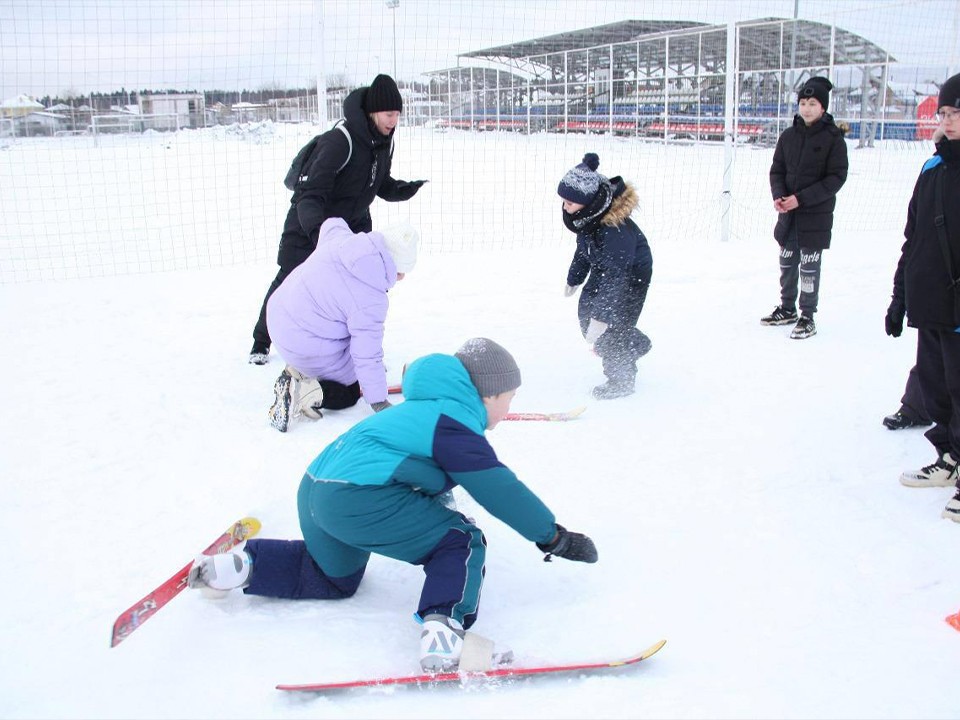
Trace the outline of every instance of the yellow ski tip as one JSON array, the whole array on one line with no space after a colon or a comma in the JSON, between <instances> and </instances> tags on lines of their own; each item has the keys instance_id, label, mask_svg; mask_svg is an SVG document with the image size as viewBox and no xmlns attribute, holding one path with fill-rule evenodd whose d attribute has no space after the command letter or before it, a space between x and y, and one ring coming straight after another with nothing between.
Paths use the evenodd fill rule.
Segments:
<instances>
[{"instance_id":1,"label":"yellow ski tip","mask_svg":"<svg viewBox=\"0 0 960 720\"><path fill-rule=\"evenodd\" d=\"M650 657L655 654L665 646L666 642L665 639L659 641L651 646L641 653L641 659L646 659Z\"/></svg>"},{"instance_id":2,"label":"yellow ski tip","mask_svg":"<svg viewBox=\"0 0 960 720\"><path fill-rule=\"evenodd\" d=\"M609 663L609 667L619 667L634 664L649 658L658 652L666 644L666 640L661 640L652 645L645 650L638 654L621 660L615 661Z\"/></svg>"},{"instance_id":3,"label":"yellow ski tip","mask_svg":"<svg viewBox=\"0 0 960 720\"><path fill-rule=\"evenodd\" d=\"M254 517L243 517L237 524L237 530L240 540L244 540L258 534L262 526L260 521Z\"/></svg>"}]
</instances>

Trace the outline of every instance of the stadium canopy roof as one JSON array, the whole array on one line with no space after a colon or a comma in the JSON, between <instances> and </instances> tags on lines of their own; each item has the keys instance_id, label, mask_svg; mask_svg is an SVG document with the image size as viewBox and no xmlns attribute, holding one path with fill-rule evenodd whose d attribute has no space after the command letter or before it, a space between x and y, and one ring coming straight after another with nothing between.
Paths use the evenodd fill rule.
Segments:
<instances>
[{"instance_id":1,"label":"stadium canopy roof","mask_svg":"<svg viewBox=\"0 0 960 720\"><path fill-rule=\"evenodd\" d=\"M703 72L723 72L726 60L726 25L713 25L684 21L655 21L628 20L460 54L461 58L489 61L543 78L549 74L554 80L583 78L583 73L610 66L611 56L615 67L639 67L641 76L661 74L668 60L665 39L670 38L669 66L685 73L695 66ZM740 37L739 64L740 71L757 70L766 71L795 68L825 68L831 65L869 65L895 61L886 51L861 36L841 28L818 22L770 17L737 23ZM606 46L627 43L608 52ZM636 51L631 41L638 41Z\"/></svg>"},{"instance_id":2,"label":"stadium canopy roof","mask_svg":"<svg viewBox=\"0 0 960 720\"><path fill-rule=\"evenodd\" d=\"M696 27L702 27L706 24L681 21L653 21L627 20L591 28L571 31L497 47L460 54L460 57L473 57L487 59L524 58L551 53L555 53L629 41L644 35L667 32Z\"/></svg>"}]
</instances>

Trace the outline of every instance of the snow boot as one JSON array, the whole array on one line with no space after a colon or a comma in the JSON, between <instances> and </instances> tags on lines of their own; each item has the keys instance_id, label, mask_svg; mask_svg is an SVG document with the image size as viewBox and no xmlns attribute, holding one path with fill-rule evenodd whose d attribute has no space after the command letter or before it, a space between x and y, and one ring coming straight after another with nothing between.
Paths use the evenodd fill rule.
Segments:
<instances>
[{"instance_id":1,"label":"snow boot","mask_svg":"<svg viewBox=\"0 0 960 720\"><path fill-rule=\"evenodd\" d=\"M271 426L282 432L287 431L292 414L298 410L299 396L299 382L290 373L291 368L287 366L276 381L274 386L275 400L268 412Z\"/></svg>"},{"instance_id":2,"label":"snow boot","mask_svg":"<svg viewBox=\"0 0 960 720\"><path fill-rule=\"evenodd\" d=\"M956 485L958 476L958 464L949 452L946 452L934 462L916 471L904 472L900 478L900 483L909 487L946 487Z\"/></svg>"},{"instance_id":3,"label":"snow boot","mask_svg":"<svg viewBox=\"0 0 960 720\"><path fill-rule=\"evenodd\" d=\"M613 399L627 396L635 393L635 378L609 378L606 383L597 386L593 388L592 393L595 398L600 400L609 399Z\"/></svg>"},{"instance_id":4,"label":"snow boot","mask_svg":"<svg viewBox=\"0 0 960 720\"><path fill-rule=\"evenodd\" d=\"M234 550L227 553L200 556L195 561L188 574L188 587L195 589L200 589L206 596L216 598L225 596L230 590L247 587L250 583L253 563L249 554L242 550Z\"/></svg>"},{"instance_id":5,"label":"snow boot","mask_svg":"<svg viewBox=\"0 0 960 720\"><path fill-rule=\"evenodd\" d=\"M461 624L452 618L438 614L429 614L423 618L420 642L420 662L422 670L432 673L457 671L463 647L463 640L465 632Z\"/></svg>"},{"instance_id":6,"label":"snow boot","mask_svg":"<svg viewBox=\"0 0 960 720\"><path fill-rule=\"evenodd\" d=\"M267 364L269 360L269 353L270 349L269 345L258 342L254 342L249 355L249 364L263 365Z\"/></svg>"},{"instance_id":7,"label":"snow boot","mask_svg":"<svg viewBox=\"0 0 960 720\"><path fill-rule=\"evenodd\" d=\"M883 418L882 422L884 426L891 430L897 430L915 427L926 427L932 424L930 421L921 420L910 416L904 413L902 409Z\"/></svg>"},{"instance_id":8,"label":"snow boot","mask_svg":"<svg viewBox=\"0 0 960 720\"><path fill-rule=\"evenodd\" d=\"M298 401L293 410L294 418L301 414L311 419L317 420L323 417L321 410L324 394L318 378L308 378L292 367L288 366L287 370L293 379L298 385Z\"/></svg>"}]
</instances>

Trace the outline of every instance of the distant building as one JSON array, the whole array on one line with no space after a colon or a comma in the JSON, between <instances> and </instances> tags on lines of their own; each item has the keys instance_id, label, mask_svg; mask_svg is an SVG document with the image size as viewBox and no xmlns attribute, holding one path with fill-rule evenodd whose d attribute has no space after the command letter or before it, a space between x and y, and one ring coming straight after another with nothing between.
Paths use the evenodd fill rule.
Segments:
<instances>
[{"instance_id":1,"label":"distant building","mask_svg":"<svg viewBox=\"0 0 960 720\"><path fill-rule=\"evenodd\" d=\"M176 128L187 127L196 128L205 126L205 101L203 93L170 93L168 94L143 94L139 96L138 103L139 113L143 115L176 116Z\"/></svg>"},{"instance_id":2,"label":"distant building","mask_svg":"<svg viewBox=\"0 0 960 720\"><path fill-rule=\"evenodd\" d=\"M34 111L14 119L17 135L28 137L42 135L55 135L61 132L69 131L71 127L71 118L66 115L45 111Z\"/></svg>"},{"instance_id":3,"label":"distant building","mask_svg":"<svg viewBox=\"0 0 960 720\"><path fill-rule=\"evenodd\" d=\"M271 118L271 108L266 105L242 101L233 104L231 108L232 113L236 122L260 122Z\"/></svg>"},{"instance_id":4,"label":"distant building","mask_svg":"<svg viewBox=\"0 0 960 720\"><path fill-rule=\"evenodd\" d=\"M7 118L16 118L21 117L33 112L45 110L43 105L28 95L21 94L0 103L0 117Z\"/></svg>"}]
</instances>

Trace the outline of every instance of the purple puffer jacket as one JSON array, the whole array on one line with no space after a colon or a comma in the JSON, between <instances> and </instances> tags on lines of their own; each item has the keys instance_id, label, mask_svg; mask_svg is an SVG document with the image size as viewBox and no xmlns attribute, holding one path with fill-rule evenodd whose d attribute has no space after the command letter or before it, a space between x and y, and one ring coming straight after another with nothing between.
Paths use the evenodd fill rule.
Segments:
<instances>
[{"instance_id":1,"label":"purple puffer jacket","mask_svg":"<svg viewBox=\"0 0 960 720\"><path fill-rule=\"evenodd\" d=\"M349 385L359 380L364 399L371 404L387 399L387 387L382 345L388 305L387 291L396 284L397 269L380 233L352 233L342 218L329 218L321 225L317 247L309 257L288 276L270 298L267 307L267 323L272 342L284 361L305 375Z\"/></svg>"}]
</instances>

